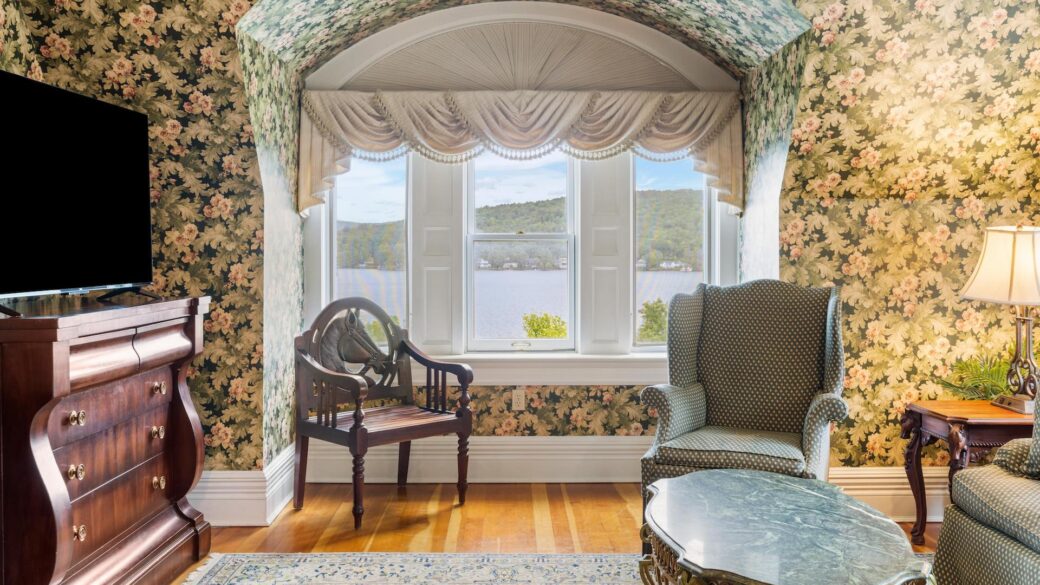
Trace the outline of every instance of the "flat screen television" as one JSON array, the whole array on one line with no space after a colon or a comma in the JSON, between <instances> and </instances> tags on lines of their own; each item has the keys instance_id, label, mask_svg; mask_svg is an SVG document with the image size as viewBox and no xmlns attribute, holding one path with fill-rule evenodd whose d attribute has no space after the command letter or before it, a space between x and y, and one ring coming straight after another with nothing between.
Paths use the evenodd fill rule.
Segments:
<instances>
[{"instance_id":1,"label":"flat screen television","mask_svg":"<svg viewBox=\"0 0 1040 585\"><path fill-rule=\"evenodd\" d=\"M148 124L146 115L8 73L0 72L0 99L5 117L0 129L0 298L143 286L152 281Z\"/></svg>"}]
</instances>

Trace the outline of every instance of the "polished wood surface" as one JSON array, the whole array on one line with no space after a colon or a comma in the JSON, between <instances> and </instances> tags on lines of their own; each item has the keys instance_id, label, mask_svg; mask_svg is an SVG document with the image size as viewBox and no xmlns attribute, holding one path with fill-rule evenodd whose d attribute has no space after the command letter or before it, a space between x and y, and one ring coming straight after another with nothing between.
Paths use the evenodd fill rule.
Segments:
<instances>
[{"instance_id":1,"label":"polished wood surface","mask_svg":"<svg viewBox=\"0 0 1040 585\"><path fill-rule=\"evenodd\" d=\"M946 441L950 456L948 479L948 487L951 492L954 475L973 461L977 461L987 453L1013 439L1031 437L1034 415L1024 415L994 406L984 400L937 400L912 402L901 417L901 437L907 440L904 456L906 474L915 500L916 518L912 532L912 543L923 544L927 512L921 456L923 448L937 441Z\"/></svg>"},{"instance_id":2,"label":"polished wood surface","mask_svg":"<svg viewBox=\"0 0 1040 585\"><path fill-rule=\"evenodd\" d=\"M301 510L285 509L269 527L230 527L213 529L213 552L230 553L273 552L468 552L507 553L640 553L639 533L642 506L638 483L608 484L470 484L470 499L464 508L454 503L454 486L447 484L413 484L401 489L393 485L369 485L368 512L373 520L355 532L351 526L350 484L308 484L308 506ZM940 524L928 524L924 544L912 547L918 552L934 552ZM900 524L909 535L910 523ZM190 573L191 568L180 576L179 582Z\"/></svg>"},{"instance_id":3,"label":"polished wood surface","mask_svg":"<svg viewBox=\"0 0 1040 585\"><path fill-rule=\"evenodd\" d=\"M0 415L2 419L2 485L3 582L29 585L39 583L165 583L209 550L209 526L184 498L200 477L203 458L202 429L187 389L186 373L192 360L202 349L202 317L208 308L208 298L156 301L123 307L76 298L19 304L22 318L0 319Z\"/></svg>"},{"instance_id":4,"label":"polished wood surface","mask_svg":"<svg viewBox=\"0 0 1040 585\"><path fill-rule=\"evenodd\" d=\"M1002 424L1019 425L1024 423L1033 424L1033 414L1021 414L993 405L988 400L931 400L911 403L909 409L916 412L925 413L950 421L958 421L972 423Z\"/></svg>"}]
</instances>

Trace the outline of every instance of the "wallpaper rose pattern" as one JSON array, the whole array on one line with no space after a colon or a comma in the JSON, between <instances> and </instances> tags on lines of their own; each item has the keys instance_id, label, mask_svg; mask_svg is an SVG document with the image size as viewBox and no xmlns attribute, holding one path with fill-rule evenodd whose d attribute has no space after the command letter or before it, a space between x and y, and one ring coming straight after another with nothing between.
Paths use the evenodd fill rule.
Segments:
<instances>
[{"instance_id":1,"label":"wallpaper rose pattern","mask_svg":"<svg viewBox=\"0 0 1040 585\"><path fill-rule=\"evenodd\" d=\"M802 1L799 8L814 23L781 202L781 278L807 285L842 284L845 317L846 391L851 413L832 438L832 460L839 465L900 465L905 442L898 438L898 420L910 400L944 397L934 378L947 374L953 362L981 351L1000 351L1010 342L1013 327L1008 310L991 304L960 301L957 296L975 264L986 225L1040 222L1040 7L1035 0L935 0L855 2ZM940 445L926 451L927 463L942 465L949 459Z\"/></svg>"},{"instance_id":2,"label":"wallpaper rose pattern","mask_svg":"<svg viewBox=\"0 0 1040 585\"><path fill-rule=\"evenodd\" d=\"M212 295L213 303L205 324L205 349L191 373L189 383L204 426L208 469L254 469L263 466L263 388L264 204L252 128L247 108L233 26L250 7L242 0L187 3L170 0L148 2L59 0L25 0L19 5L35 45L45 82L143 111L151 120L153 231L155 255L155 289L167 296Z\"/></svg>"},{"instance_id":3,"label":"wallpaper rose pattern","mask_svg":"<svg viewBox=\"0 0 1040 585\"><path fill-rule=\"evenodd\" d=\"M41 80L41 71L30 38L28 29L23 20L21 12L13 0L0 0L0 70L30 77L37 80Z\"/></svg>"},{"instance_id":4,"label":"wallpaper rose pattern","mask_svg":"<svg viewBox=\"0 0 1040 585\"><path fill-rule=\"evenodd\" d=\"M656 29L690 46L736 76L756 66L808 28L809 22L786 0L550 0L589 8L617 15ZM490 0L362 0L343 2L332 0L261 0L240 27L243 32L278 54L285 63L291 64L304 75L346 48L381 30L408 19L441 9L483 2Z\"/></svg>"},{"instance_id":5,"label":"wallpaper rose pattern","mask_svg":"<svg viewBox=\"0 0 1040 585\"><path fill-rule=\"evenodd\" d=\"M801 93L771 86L801 66L797 58L777 57L749 77L746 91L767 97L759 105L799 98L781 203L781 276L802 284L842 284L846 319L847 395L852 415L834 433L832 459L841 465L893 465L902 462L896 421L908 401L942 395L932 378L945 374L955 358L1003 347L1010 339L1010 318L997 307L958 301L957 293L976 258L983 228L995 222L1040 221L1037 191L1040 153L1040 49L1037 4L1032 0L835 2L803 0L798 7L811 23ZM291 328L298 299L294 259L283 251L273 262L290 277L265 279L265 229L289 229L279 248L297 247L294 227L280 212L267 219L260 177L292 193L299 74L347 45L399 20L458 2L264 2L249 16L258 26L235 42L234 27L251 7L246 0L124 2L113 0L0 0L0 67L145 111L151 116L158 289L167 294L211 294L215 303L206 323L207 348L190 380L206 431L207 469L256 469L290 438L290 387L270 387L291 377L291 362L266 362L265 298L281 285L277 330ZM506 386L473 389L478 435L633 434L653 431L633 387L531 387L527 411L509 411ZM694 18L676 2L610 2L607 9L691 38L709 27L735 30L710 18L740 22L749 10L766 10L757 22L795 23L777 0L760 4L700 1L704 13ZM722 33L718 50L701 48L741 72L773 51L772 26L752 31L747 45ZM786 128L784 108L748 108L750 152L761 152L775 129ZM347 25L335 34L313 34L325 17ZM931 463L945 464L945 453L933 447L927 454ZM250 71L243 79L238 50ZM262 169L255 143L266 153Z\"/></svg>"}]
</instances>

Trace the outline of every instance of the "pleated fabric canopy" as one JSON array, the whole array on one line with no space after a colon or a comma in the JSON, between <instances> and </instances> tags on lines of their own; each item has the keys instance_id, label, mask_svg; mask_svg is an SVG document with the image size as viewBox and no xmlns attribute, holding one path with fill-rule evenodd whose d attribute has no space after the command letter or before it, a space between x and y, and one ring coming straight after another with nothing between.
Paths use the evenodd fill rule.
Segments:
<instances>
[{"instance_id":1,"label":"pleated fabric canopy","mask_svg":"<svg viewBox=\"0 0 1040 585\"><path fill-rule=\"evenodd\" d=\"M301 131L301 166L298 210L324 203L337 175L348 172L351 158L386 161L413 152L439 163L460 164L486 152L517 160L536 158L558 150L581 160L600 160L628 151L652 160L692 159L694 169L705 174L719 200L743 208L743 158L740 104L737 92L565 91L512 91L404 91L397 92L305 91Z\"/></svg>"}]
</instances>

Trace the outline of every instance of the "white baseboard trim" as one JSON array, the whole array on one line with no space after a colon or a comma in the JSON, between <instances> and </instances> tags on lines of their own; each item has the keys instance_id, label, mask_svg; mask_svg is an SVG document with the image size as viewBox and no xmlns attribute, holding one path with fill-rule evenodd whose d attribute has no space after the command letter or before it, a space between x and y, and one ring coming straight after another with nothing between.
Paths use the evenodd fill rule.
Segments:
<instances>
[{"instance_id":1,"label":"white baseboard trim","mask_svg":"<svg viewBox=\"0 0 1040 585\"><path fill-rule=\"evenodd\" d=\"M640 481L639 460L652 443L653 437L643 436L621 437L580 436L549 437L478 436L470 438L468 478L469 483L587 483ZM455 483L457 479L457 437L447 436L414 441L411 448L409 483ZM315 483L350 483L352 460L347 448L312 439L309 448L307 481ZM365 459L365 479L367 483L396 483L398 452L396 444L371 448Z\"/></svg>"},{"instance_id":2,"label":"white baseboard trim","mask_svg":"<svg viewBox=\"0 0 1040 585\"><path fill-rule=\"evenodd\" d=\"M653 437L512 437L483 436L470 438L469 483L595 483L640 481L639 460L651 444ZM198 485L189 495L189 500L214 526L268 526L291 499L293 479L293 450L291 446L277 456L261 471L205 471ZM915 515L914 500L902 467L835 467L830 470L829 480L849 495L867 503L897 522L914 521ZM456 479L457 439L451 435L414 441L411 450L409 483L454 483ZM307 481L311 483L351 483L351 456L346 448L312 439L309 450ZM398 450L395 444L372 448L366 456L366 483L396 483ZM927 467L923 470L929 522L940 522L949 499L947 491L947 467Z\"/></svg>"},{"instance_id":3,"label":"white baseboard trim","mask_svg":"<svg viewBox=\"0 0 1040 585\"><path fill-rule=\"evenodd\" d=\"M289 502L292 496L294 449L289 447L276 456L263 470L247 471L226 471L220 470L204 471L198 484L188 495L189 503L204 514L208 522L215 526L268 526Z\"/></svg>"},{"instance_id":4,"label":"white baseboard trim","mask_svg":"<svg viewBox=\"0 0 1040 585\"><path fill-rule=\"evenodd\" d=\"M832 467L829 472L829 481L842 488L843 492L872 506L898 522L913 522L916 517L916 509L913 496L903 467ZM942 522L944 509L949 503L947 467L923 467L928 522Z\"/></svg>"},{"instance_id":5,"label":"white baseboard trim","mask_svg":"<svg viewBox=\"0 0 1040 585\"><path fill-rule=\"evenodd\" d=\"M555 483L640 482L639 460L652 443L652 436L622 437L511 437L481 436L470 439L469 483ZM916 513L913 497L903 467L835 467L830 470L829 480L849 495L867 503L898 522L914 521ZM456 483L456 437L438 437L412 442L409 483ZM351 457L346 448L315 440L310 443L307 474L307 481L313 483L351 483ZM949 502L947 490L947 467L927 467L923 469L929 522L941 522L944 508ZM392 445L373 448L366 454L366 483L396 483L398 448Z\"/></svg>"}]
</instances>

